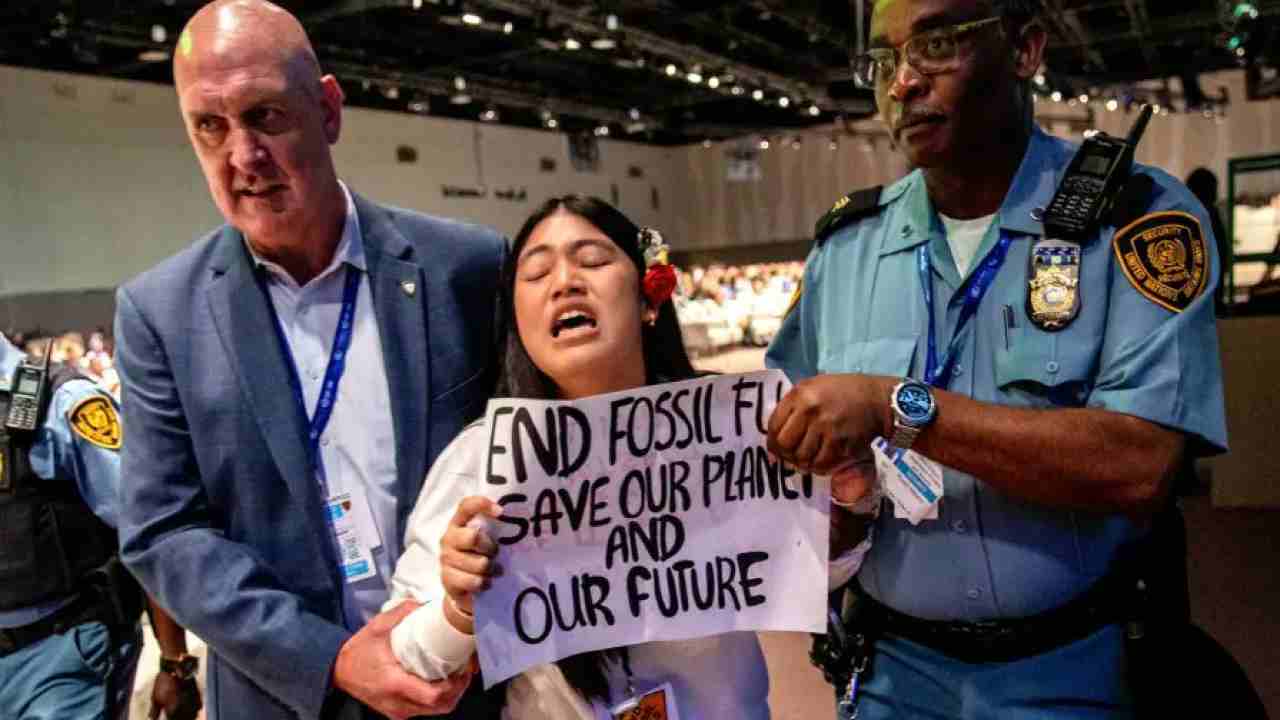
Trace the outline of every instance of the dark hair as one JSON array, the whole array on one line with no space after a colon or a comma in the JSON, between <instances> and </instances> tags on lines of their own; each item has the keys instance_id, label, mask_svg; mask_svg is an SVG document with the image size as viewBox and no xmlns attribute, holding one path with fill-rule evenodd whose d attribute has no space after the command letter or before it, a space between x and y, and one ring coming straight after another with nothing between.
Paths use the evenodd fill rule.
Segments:
<instances>
[{"instance_id":1,"label":"dark hair","mask_svg":"<svg viewBox=\"0 0 1280 720\"><path fill-rule=\"evenodd\" d=\"M522 343L516 328L514 298L517 260L534 229L544 220L561 209L587 220L611 240L631 259L641 280L645 271L643 252L639 244L639 228L620 211L599 198L574 194L551 198L528 218L516 236L510 253L511 259L504 270L501 289L505 340L499 343L502 359L496 392L497 396L536 399L556 399L556 386L532 361ZM642 350L648 384L686 379L696 376L684 346L673 303L667 299L657 310L658 314L654 325L642 325Z\"/></svg>"},{"instance_id":2,"label":"dark hair","mask_svg":"<svg viewBox=\"0 0 1280 720\"><path fill-rule=\"evenodd\" d=\"M990 0L993 11L1005 19L1007 27L1020 30L1028 23L1043 17L1045 6L1043 0Z\"/></svg>"},{"instance_id":3,"label":"dark hair","mask_svg":"<svg viewBox=\"0 0 1280 720\"><path fill-rule=\"evenodd\" d=\"M558 390L552 380L535 365L521 341L515 320L514 296L517 260L534 229L546 218L562 210L587 220L623 250L635 266L641 280L645 271L643 252L639 244L639 228L620 211L598 198L575 194L550 199L528 218L516 236L510 254L511 258L504 270L501 289L502 327L506 338L499 343L502 358L495 396L537 399L556 399ZM672 301L668 299L657 308L658 314L654 325L642 325L642 346L647 384L693 378L696 374L686 353ZM607 662L620 660L626 649L576 654L557 663L569 684L586 697L608 701L609 687L604 667ZM504 693L499 702L506 702Z\"/></svg>"}]
</instances>

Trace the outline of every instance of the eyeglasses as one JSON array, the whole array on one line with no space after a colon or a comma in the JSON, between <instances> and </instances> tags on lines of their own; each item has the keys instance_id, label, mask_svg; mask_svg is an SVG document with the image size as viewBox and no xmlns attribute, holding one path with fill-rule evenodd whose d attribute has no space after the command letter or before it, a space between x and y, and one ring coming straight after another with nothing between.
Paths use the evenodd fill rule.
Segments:
<instances>
[{"instance_id":1,"label":"eyeglasses","mask_svg":"<svg viewBox=\"0 0 1280 720\"><path fill-rule=\"evenodd\" d=\"M1001 20L1000 15L923 32L909 38L898 47L875 48L853 58L854 80L859 87L870 89L891 82L896 74L900 49L905 54L906 62L921 75L931 75L953 71L959 67L960 40L964 36Z\"/></svg>"}]
</instances>

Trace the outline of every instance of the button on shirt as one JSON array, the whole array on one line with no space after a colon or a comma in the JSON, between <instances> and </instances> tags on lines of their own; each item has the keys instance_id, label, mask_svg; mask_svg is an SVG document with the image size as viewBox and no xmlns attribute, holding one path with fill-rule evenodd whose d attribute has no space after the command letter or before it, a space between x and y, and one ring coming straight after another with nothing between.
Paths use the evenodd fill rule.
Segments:
<instances>
[{"instance_id":1,"label":"button on shirt","mask_svg":"<svg viewBox=\"0 0 1280 720\"><path fill-rule=\"evenodd\" d=\"M57 477L74 479L80 496L94 514L111 527L116 527L116 499L119 487L119 453L92 443L74 433L68 420L69 413L84 399L95 396L105 397L114 405L115 401L98 385L87 379L75 379L63 383L53 395L48 412L29 454L32 469L39 477L49 480ZM49 615L60 607L69 603L74 598L61 598L34 606L0 613L0 628L20 627ZM26 356L0 334L0 389L10 391L17 367Z\"/></svg>"},{"instance_id":2,"label":"button on shirt","mask_svg":"<svg viewBox=\"0 0 1280 720\"><path fill-rule=\"evenodd\" d=\"M1044 332L1031 323L1025 310L1031 248L1044 231L1033 210L1046 206L1077 148L1037 130L993 225L982 240L974 259L980 262L1005 232L1013 240L1006 260L966 330L949 389L985 403L1031 408L1094 407L1135 416L1187 433L1200 453L1226 447L1220 360L1212 299L1218 271L1214 254L1208 253L1212 283L1183 313L1170 312L1141 296L1123 275L1111 248L1115 228L1104 225L1083 249L1080 272L1081 314L1061 332ZM1004 495L975 477L947 468L939 518L914 527L886 512L879 514L872 548L857 577L870 594L898 611L924 618L973 620L1024 617L1061 605L1108 573L1117 549L1139 533L1127 517L1041 507ZM809 255L800 302L786 318L767 355L767 365L785 370L794 382L817 374L852 372L921 378L924 373L928 320L914 252L923 244L932 257L935 321L939 351L949 345L963 302L961 280L941 221L932 206L919 170L882 191L878 213L837 231ZM1214 242L1204 209L1181 183L1158 169L1136 166L1155 181L1147 212L1178 210L1198 217L1210 247Z\"/></svg>"},{"instance_id":3,"label":"button on shirt","mask_svg":"<svg viewBox=\"0 0 1280 720\"><path fill-rule=\"evenodd\" d=\"M302 287L279 265L252 254L256 266L266 273L268 293L289 347L301 387L308 418L313 417L334 342L347 272L364 273L357 294L351 342L332 414L319 443L321 465L316 478L323 498L344 492L366 497L382 544L372 552L377 576L343 585L345 622L352 631L364 625L388 598L387 584L401 545L397 519L396 464L393 421L380 337L374 310L359 221L351 195L343 185L348 210L343 232L330 265ZM337 539L331 537L336 553Z\"/></svg>"}]
</instances>

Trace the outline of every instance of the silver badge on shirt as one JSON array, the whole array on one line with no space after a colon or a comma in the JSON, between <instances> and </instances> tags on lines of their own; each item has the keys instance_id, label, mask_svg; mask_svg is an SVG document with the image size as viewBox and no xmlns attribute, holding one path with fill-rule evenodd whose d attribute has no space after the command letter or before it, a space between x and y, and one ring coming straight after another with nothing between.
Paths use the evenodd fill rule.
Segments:
<instances>
[{"instance_id":1,"label":"silver badge on shirt","mask_svg":"<svg viewBox=\"0 0 1280 720\"><path fill-rule=\"evenodd\" d=\"M1029 266L1029 290L1027 308L1031 320L1041 329L1047 331L1058 331L1070 324L1078 315L1081 303L1079 290L1080 276L1081 246L1077 243L1046 238L1036 243L1032 248Z\"/></svg>"}]
</instances>

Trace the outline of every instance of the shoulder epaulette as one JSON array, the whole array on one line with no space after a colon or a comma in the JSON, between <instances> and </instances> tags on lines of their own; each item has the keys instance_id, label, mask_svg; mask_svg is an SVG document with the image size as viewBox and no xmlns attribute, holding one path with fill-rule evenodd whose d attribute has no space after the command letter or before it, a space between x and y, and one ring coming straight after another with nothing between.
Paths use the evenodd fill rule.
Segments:
<instances>
[{"instance_id":1,"label":"shoulder epaulette","mask_svg":"<svg viewBox=\"0 0 1280 720\"><path fill-rule=\"evenodd\" d=\"M883 186L873 187L855 191L840 198L834 205L815 225L815 242L820 247L830 235L853 222L876 213L880 207L879 200Z\"/></svg>"}]
</instances>

